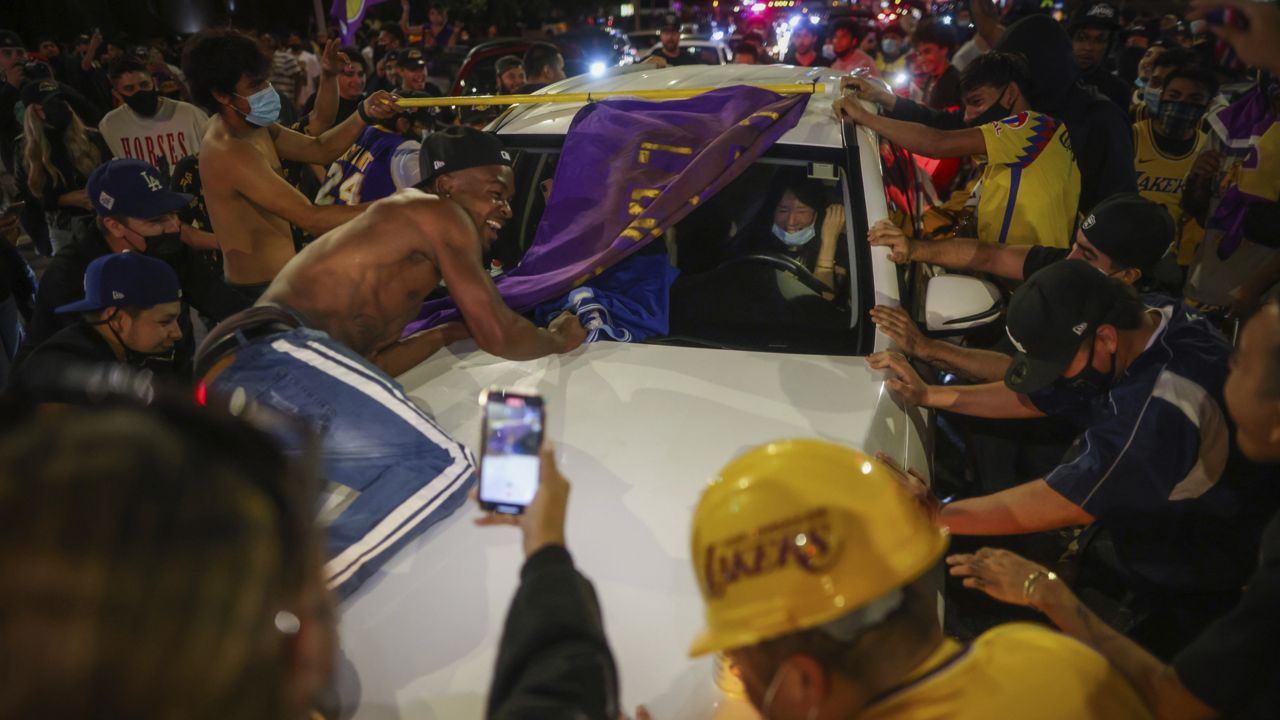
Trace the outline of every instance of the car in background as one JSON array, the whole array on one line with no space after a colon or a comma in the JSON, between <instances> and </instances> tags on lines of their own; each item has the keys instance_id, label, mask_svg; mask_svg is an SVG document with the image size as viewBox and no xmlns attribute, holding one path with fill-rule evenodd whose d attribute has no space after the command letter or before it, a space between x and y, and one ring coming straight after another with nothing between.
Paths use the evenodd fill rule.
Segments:
<instances>
[{"instance_id":1,"label":"car in background","mask_svg":"<svg viewBox=\"0 0 1280 720\"><path fill-rule=\"evenodd\" d=\"M545 40L558 48L564 58L566 75L570 77L592 73L599 75L609 68L627 64L634 58L634 51L621 35L597 30L585 29L551 37ZM535 41L522 38L499 38L480 43L468 52L456 73L448 94L453 96L497 94L496 64L499 58L510 55L521 58Z\"/></svg>"},{"instance_id":2,"label":"car in background","mask_svg":"<svg viewBox=\"0 0 1280 720\"><path fill-rule=\"evenodd\" d=\"M695 35L682 35L680 42L681 52L694 56L698 59L699 64L706 65L723 65L733 63L733 54L728 45L722 41L712 40L705 36ZM636 46L645 48L637 52L637 63L642 61L660 48L660 44L656 43L650 46Z\"/></svg>"},{"instance_id":3,"label":"car in background","mask_svg":"<svg viewBox=\"0 0 1280 720\"><path fill-rule=\"evenodd\" d=\"M748 717L715 658L688 659L688 643L702 624L702 605L689 558L690 520L701 489L722 465L751 446L777 438L818 436L887 455L899 465L928 472L932 425L929 413L901 403L862 357L888 345L867 316L872 305L907 303L920 293L882 249L867 244L868 227L889 214L878 139L870 130L842 125L831 115L831 94L812 97L799 123L741 174L658 240L681 273L671 290L671 333L644 343L595 342L569 354L519 362L489 356L468 340L453 344L399 378L408 393L450 434L478 450L480 435L479 393L492 385L539 393L546 401L548 438L557 445L560 468L574 485L566 531L576 564L594 583L620 674L623 707L645 704L657 719ZM523 556L517 531L474 526L475 508L467 507L412 541L341 607L341 641L345 662L336 687L346 717L367 720L404 717L481 717L508 605L518 583ZM762 197L784 173L804 175L844 208L849 280L843 294L833 294L802 265L783 254L755 253L724 256L719 251L764 205ZM540 186L555 175L570 125L584 103L515 106L491 126L514 156L512 215L496 242L521 256L532 243L545 206ZM714 88L743 84L818 83L837 88L841 74L828 69L738 65L657 68L639 63L596 76L570 78L539 91L544 94ZM941 297L932 324L974 315L974 309Z\"/></svg>"}]
</instances>

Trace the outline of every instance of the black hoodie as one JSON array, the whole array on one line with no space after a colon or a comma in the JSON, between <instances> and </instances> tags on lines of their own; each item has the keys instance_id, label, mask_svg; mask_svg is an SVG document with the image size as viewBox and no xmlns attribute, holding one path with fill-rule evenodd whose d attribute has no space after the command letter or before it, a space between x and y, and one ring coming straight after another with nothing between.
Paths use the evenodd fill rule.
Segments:
<instances>
[{"instance_id":1,"label":"black hoodie","mask_svg":"<svg viewBox=\"0 0 1280 720\"><path fill-rule=\"evenodd\" d=\"M1086 212L1103 199L1120 192L1137 192L1130 127L1123 109L1080 80L1080 71L1074 60L1071 43L1064 29L1048 15L1032 15L1016 22L1002 33L995 50L1020 53L1027 58L1033 79L1027 100L1033 109L1061 121L1066 125L1081 175L1080 211ZM939 113L899 98L891 115L895 118L922 123L942 129L957 129L964 127L963 112Z\"/></svg>"}]
</instances>

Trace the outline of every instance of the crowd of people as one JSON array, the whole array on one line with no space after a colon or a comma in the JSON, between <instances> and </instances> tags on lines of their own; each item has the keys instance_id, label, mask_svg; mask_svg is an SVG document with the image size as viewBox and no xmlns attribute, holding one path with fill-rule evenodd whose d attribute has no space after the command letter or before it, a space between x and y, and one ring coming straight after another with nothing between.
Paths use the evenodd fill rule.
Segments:
<instances>
[{"instance_id":1,"label":"crowd of people","mask_svg":"<svg viewBox=\"0 0 1280 720\"><path fill-rule=\"evenodd\" d=\"M1125 12L1107 0L1082 2L1061 24L1036 3L976 1L952 15L905 10L891 22L798 23L778 58L768 31L747 30L734 45L735 63L830 67L845 74L833 119L875 131L887 171L908 179L864 241L899 265L918 263L993 279L1010 292L998 336L957 340L926 334L903 307L868 307L866 316L893 345L866 358L904 402L932 410L966 472L920 472L818 439L771 443L729 460L693 511L691 549L707 621L690 654L717 653L764 717L1275 718L1280 712L1280 668L1273 656L1280 589L1280 302L1280 10L1266 1L1200 0L1187 20ZM483 131L500 108L402 107L397 100L437 98L440 58L473 36L437 5L415 26L406 0L399 21L363 28L350 48L323 29L313 37L210 28L181 43L43 37L33 44L0 28L0 386L0 572L11 588L0 600L0 715L18 717L301 717L324 710L337 644L332 596L370 572L364 545L395 515L448 516L474 477L475 458L409 397L395 378L460 338L498 357L522 361L576 350L588 334L573 311L539 324L508 306L492 280L491 249L512 216L516 163L497 135ZM569 488L546 444L536 498L522 516L482 514L479 524L520 526L525 560L492 679L488 717L621 717L619 681L594 591L565 546ZM754 252L791 253L835 296L851 283L843 204L828 205L822 185L798 176L781 185L737 243ZM530 94L566 77L559 47L538 41L493 65L496 95ZM673 18L643 61L659 68L697 63ZM462 318L405 336L427 298L447 292ZM360 512L326 499L323 524L313 516L324 481L358 491ZM947 622L937 615L938 566L949 567ZM974 590L1013 607L966 616L978 603Z\"/></svg>"}]
</instances>

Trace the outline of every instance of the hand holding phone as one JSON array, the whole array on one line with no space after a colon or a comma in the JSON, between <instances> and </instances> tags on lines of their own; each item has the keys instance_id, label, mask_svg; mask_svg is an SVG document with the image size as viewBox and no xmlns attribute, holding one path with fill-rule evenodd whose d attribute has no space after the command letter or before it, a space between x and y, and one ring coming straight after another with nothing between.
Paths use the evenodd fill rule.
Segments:
<instances>
[{"instance_id":1,"label":"hand holding phone","mask_svg":"<svg viewBox=\"0 0 1280 720\"><path fill-rule=\"evenodd\" d=\"M540 450L543 443L544 409L541 396L491 388L482 394L483 418L479 489L479 499L482 510L511 515L521 515L533 501L538 489L541 463Z\"/></svg>"}]
</instances>

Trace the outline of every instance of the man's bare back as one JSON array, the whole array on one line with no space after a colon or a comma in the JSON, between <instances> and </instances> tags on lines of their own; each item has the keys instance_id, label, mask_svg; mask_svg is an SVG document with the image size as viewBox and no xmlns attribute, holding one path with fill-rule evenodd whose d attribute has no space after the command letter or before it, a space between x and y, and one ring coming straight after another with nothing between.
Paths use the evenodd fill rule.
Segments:
<instances>
[{"instance_id":1,"label":"man's bare back","mask_svg":"<svg viewBox=\"0 0 1280 720\"><path fill-rule=\"evenodd\" d=\"M438 245L443 242L479 246L474 224L457 205L416 190L406 190L373 204L362 216L320 237L284 267L260 301L281 303L302 312L312 323L357 352L365 356L399 339L403 328L416 317L425 298L439 285L442 275L437 263Z\"/></svg>"},{"instance_id":2,"label":"man's bare back","mask_svg":"<svg viewBox=\"0 0 1280 720\"><path fill-rule=\"evenodd\" d=\"M512 359L528 359L573 349L581 343L585 333L571 312L557 319L548 330L538 328L506 306L482 264L483 246L475 220L456 202L408 188L371 205L363 215L325 234L290 261L263 295L259 303L279 303L300 312L308 322L361 355L371 358L392 376L409 369L445 344L470 333L483 350ZM404 327L417 316L427 295L437 288L443 278L463 315L467 330L453 324L400 340Z\"/></svg>"},{"instance_id":3,"label":"man's bare back","mask_svg":"<svg viewBox=\"0 0 1280 720\"><path fill-rule=\"evenodd\" d=\"M292 232L288 221L256 204L244 194L240 179L243 173L270 173L284 182L282 165L269 128L255 129L246 137L236 137L220 117L213 116L202 143L199 165L206 205L224 258L224 272L228 282L245 285L270 282L295 254Z\"/></svg>"}]
</instances>

